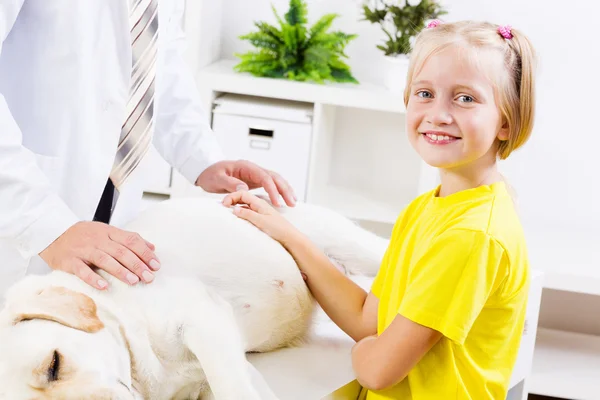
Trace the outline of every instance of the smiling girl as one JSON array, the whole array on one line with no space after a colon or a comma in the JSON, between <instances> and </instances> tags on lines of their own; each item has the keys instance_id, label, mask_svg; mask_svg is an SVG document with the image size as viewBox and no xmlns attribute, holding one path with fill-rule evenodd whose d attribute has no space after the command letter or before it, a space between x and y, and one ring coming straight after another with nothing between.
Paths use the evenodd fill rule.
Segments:
<instances>
[{"instance_id":1,"label":"smiling girl","mask_svg":"<svg viewBox=\"0 0 600 400\"><path fill-rule=\"evenodd\" d=\"M352 351L352 362L358 380L365 387L367 400L393 399L400 400L505 399L520 343L524 323L529 283L529 264L523 232L507 187L497 167L497 159L504 159L527 141L532 130L534 115L534 53L531 44L522 33L507 26L468 21L449 23L434 21L417 38L411 58L404 99L406 106L406 130L411 144L424 161L440 170L441 185L416 198L399 216L393 230L390 243L370 292L366 292L341 273L310 241L296 230L266 202L246 192L233 193L224 199L224 205L247 204L249 208L235 207L235 214L249 221L281 243L295 258L315 298L334 322L357 342Z\"/></svg>"}]
</instances>

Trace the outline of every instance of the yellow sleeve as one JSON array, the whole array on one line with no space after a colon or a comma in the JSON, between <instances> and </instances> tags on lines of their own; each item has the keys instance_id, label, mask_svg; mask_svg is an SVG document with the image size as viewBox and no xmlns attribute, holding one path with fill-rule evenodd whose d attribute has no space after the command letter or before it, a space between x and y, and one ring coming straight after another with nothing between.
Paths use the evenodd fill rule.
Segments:
<instances>
[{"instance_id":1,"label":"yellow sleeve","mask_svg":"<svg viewBox=\"0 0 600 400\"><path fill-rule=\"evenodd\" d=\"M463 343L471 327L491 295L503 281L508 270L504 248L494 239L482 232L458 229L454 229L441 234L432 244L427 252L414 265L409 273L406 291L398 313L417 323L439 331L446 337L460 344Z\"/></svg>"}]
</instances>

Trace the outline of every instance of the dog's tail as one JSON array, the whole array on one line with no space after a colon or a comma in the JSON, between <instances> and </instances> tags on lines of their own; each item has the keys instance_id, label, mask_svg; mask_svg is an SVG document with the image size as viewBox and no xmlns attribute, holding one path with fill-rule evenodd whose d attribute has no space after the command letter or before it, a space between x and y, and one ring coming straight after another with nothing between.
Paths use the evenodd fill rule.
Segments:
<instances>
[{"instance_id":1,"label":"dog's tail","mask_svg":"<svg viewBox=\"0 0 600 400\"><path fill-rule=\"evenodd\" d=\"M282 214L295 226L312 240L335 263L342 267L347 274L358 275L375 276L379 268L388 245L388 240L381 237L363 228L348 218L332 210L312 204L300 203L294 208L282 208Z\"/></svg>"}]
</instances>

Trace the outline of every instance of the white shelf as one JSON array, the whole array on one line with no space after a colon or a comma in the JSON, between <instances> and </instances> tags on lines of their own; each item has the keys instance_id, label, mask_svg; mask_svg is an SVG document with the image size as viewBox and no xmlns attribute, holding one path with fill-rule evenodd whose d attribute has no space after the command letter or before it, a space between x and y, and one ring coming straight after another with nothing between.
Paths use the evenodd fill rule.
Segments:
<instances>
[{"instance_id":1,"label":"white shelf","mask_svg":"<svg viewBox=\"0 0 600 400\"><path fill-rule=\"evenodd\" d=\"M201 87L216 91L282 99L365 109L389 112L400 113L405 111L402 95L393 93L383 87L367 83L353 84L349 83L345 84L334 83L320 84L305 82L299 82L281 79L255 77L248 73L237 73L232 68L239 62L235 60L221 60L200 70L198 77Z\"/></svg>"},{"instance_id":2,"label":"white shelf","mask_svg":"<svg viewBox=\"0 0 600 400\"><path fill-rule=\"evenodd\" d=\"M579 230L571 228L550 227L543 231L539 230L527 232L530 261L532 268L540 269L545 272L544 284L545 288L585 294L600 295L600 245L600 235L584 230Z\"/></svg>"},{"instance_id":3,"label":"white shelf","mask_svg":"<svg viewBox=\"0 0 600 400\"><path fill-rule=\"evenodd\" d=\"M399 204L395 207L389 204L373 200L357 192L339 187L329 186L326 188L319 188L308 201L316 204L334 209L347 217L352 219L370 221L390 224L394 224L398 216L404 207L404 204Z\"/></svg>"},{"instance_id":4,"label":"white shelf","mask_svg":"<svg viewBox=\"0 0 600 400\"><path fill-rule=\"evenodd\" d=\"M549 271L546 276L546 282L544 285L545 288L565 291L584 294L600 295L600 277L596 276L592 276L588 273L577 274L577 271L572 271L571 273L565 272Z\"/></svg>"},{"instance_id":5,"label":"white shelf","mask_svg":"<svg viewBox=\"0 0 600 400\"><path fill-rule=\"evenodd\" d=\"M536 343L531 377L528 384L528 391L533 394L582 400L600 399L600 337L576 333L538 328L538 333Z\"/></svg>"}]
</instances>

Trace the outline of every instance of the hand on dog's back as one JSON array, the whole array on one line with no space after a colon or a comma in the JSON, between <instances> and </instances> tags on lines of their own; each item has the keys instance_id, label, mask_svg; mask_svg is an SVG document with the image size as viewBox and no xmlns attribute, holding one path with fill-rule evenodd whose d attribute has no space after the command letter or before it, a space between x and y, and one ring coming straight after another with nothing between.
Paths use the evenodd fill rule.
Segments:
<instances>
[{"instance_id":1,"label":"hand on dog's back","mask_svg":"<svg viewBox=\"0 0 600 400\"><path fill-rule=\"evenodd\" d=\"M254 195L247 191L238 191L224 196L223 205L227 207L238 205L247 206L245 207L235 207L233 211L235 215L250 222L251 223L275 240L281 243L285 247L287 241L293 236L297 236L301 233L276 210L264 200Z\"/></svg>"},{"instance_id":2,"label":"hand on dog's back","mask_svg":"<svg viewBox=\"0 0 600 400\"><path fill-rule=\"evenodd\" d=\"M160 267L158 259L154 253L154 246L135 233L122 230L118 228L98 222L79 222L71 227L38 255L54 270L59 270L73 274L92 286L99 289L105 289L109 284L90 268L90 266L104 270L127 284L135 284L141 280L149 284L154 278L152 271L157 271Z\"/></svg>"}]
</instances>

